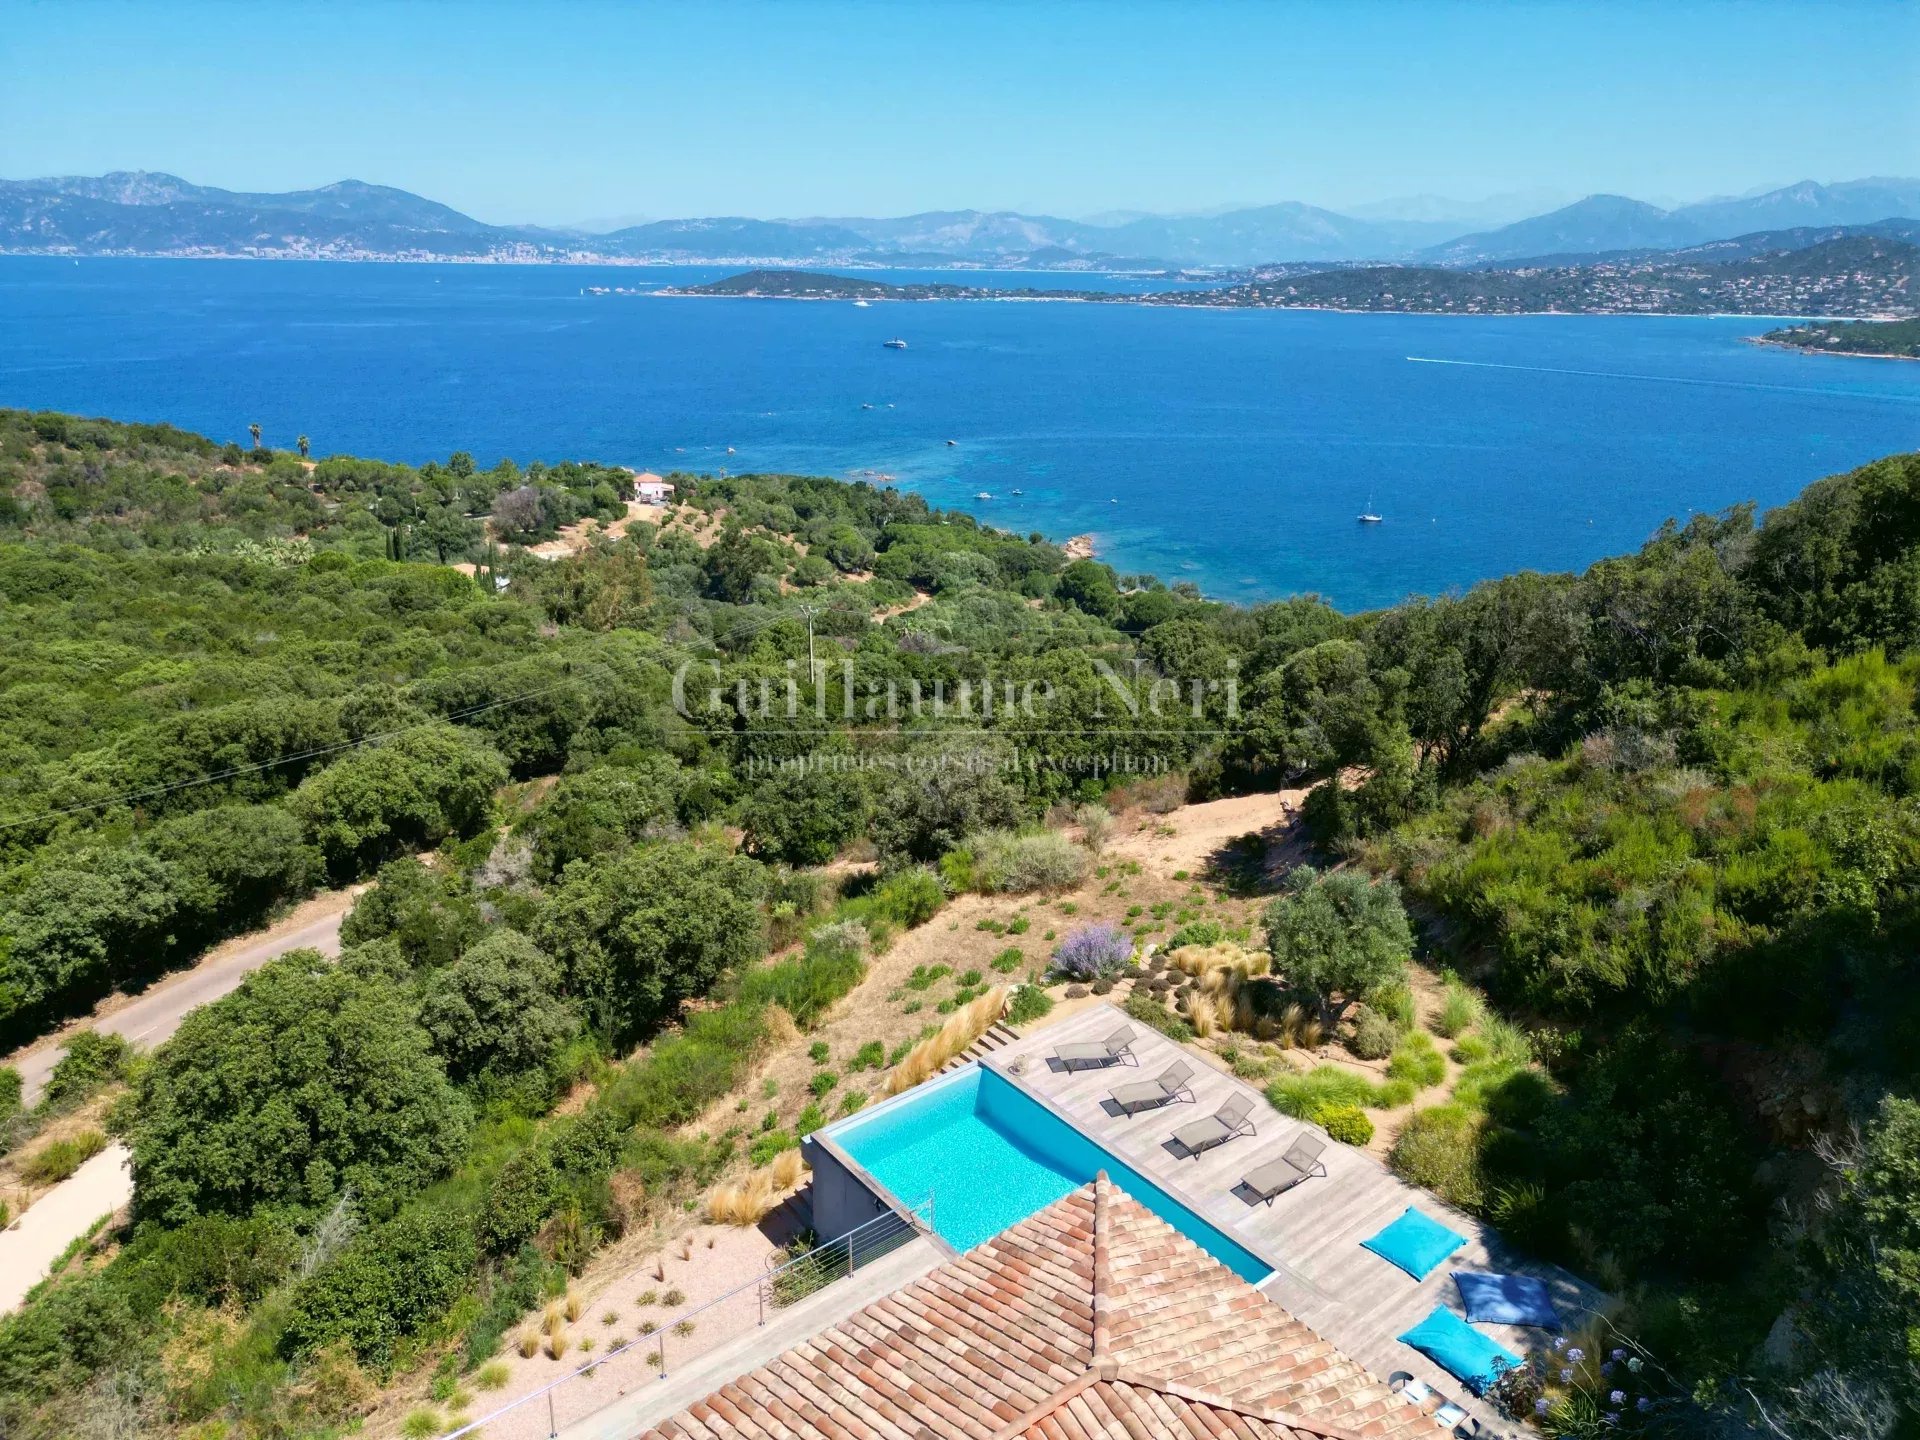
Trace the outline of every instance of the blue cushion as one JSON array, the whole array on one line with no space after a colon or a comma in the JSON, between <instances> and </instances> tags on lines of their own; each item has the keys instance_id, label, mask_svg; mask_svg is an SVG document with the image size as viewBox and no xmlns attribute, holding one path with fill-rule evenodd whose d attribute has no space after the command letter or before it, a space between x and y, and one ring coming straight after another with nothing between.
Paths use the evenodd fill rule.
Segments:
<instances>
[{"instance_id":1,"label":"blue cushion","mask_svg":"<svg viewBox=\"0 0 1920 1440\"><path fill-rule=\"evenodd\" d=\"M1453 1272L1452 1277L1457 1284L1469 1322L1530 1326L1556 1330L1561 1328L1560 1320L1546 1285L1538 1279L1519 1275Z\"/></svg>"},{"instance_id":2,"label":"blue cushion","mask_svg":"<svg viewBox=\"0 0 1920 1440\"><path fill-rule=\"evenodd\" d=\"M1418 1279L1423 1279L1452 1253L1466 1243L1464 1237L1409 1206L1401 1216L1377 1234L1364 1241L1362 1245Z\"/></svg>"},{"instance_id":3,"label":"blue cushion","mask_svg":"<svg viewBox=\"0 0 1920 1440\"><path fill-rule=\"evenodd\" d=\"M1519 1366L1520 1360L1443 1306L1437 1306L1422 1322L1396 1338L1426 1355L1464 1383L1476 1394L1483 1394L1494 1382L1502 1370Z\"/></svg>"}]
</instances>

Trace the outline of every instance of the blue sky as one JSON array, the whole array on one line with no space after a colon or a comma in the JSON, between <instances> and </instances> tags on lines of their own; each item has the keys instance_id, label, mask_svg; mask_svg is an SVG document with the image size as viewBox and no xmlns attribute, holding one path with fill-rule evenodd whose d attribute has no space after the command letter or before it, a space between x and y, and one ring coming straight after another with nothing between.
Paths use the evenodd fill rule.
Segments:
<instances>
[{"instance_id":1,"label":"blue sky","mask_svg":"<svg viewBox=\"0 0 1920 1440\"><path fill-rule=\"evenodd\" d=\"M0 176L148 168L239 189L293 189L350 176L426 193L486 220L567 222L601 216L896 214L931 208L1015 208L1072 216L1127 209L1176 211L1295 198L1336 208L1394 196L1609 191L1682 200L1795 180L1920 173L1920 5L1893 3L1367 3L896 3L499 4L4 0L0 19Z\"/></svg>"}]
</instances>

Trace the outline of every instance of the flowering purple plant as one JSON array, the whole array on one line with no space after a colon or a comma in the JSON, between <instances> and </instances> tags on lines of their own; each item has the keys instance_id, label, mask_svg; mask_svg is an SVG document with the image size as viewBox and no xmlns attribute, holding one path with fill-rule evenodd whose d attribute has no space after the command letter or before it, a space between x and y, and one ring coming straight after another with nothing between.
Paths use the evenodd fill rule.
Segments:
<instances>
[{"instance_id":1,"label":"flowering purple plant","mask_svg":"<svg viewBox=\"0 0 1920 1440\"><path fill-rule=\"evenodd\" d=\"M1100 923L1077 928L1064 938L1054 952L1053 966L1060 973L1076 980L1090 980L1119 969L1131 959L1133 946L1131 938L1112 924Z\"/></svg>"},{"instance_id":2,"label":"flowering purple plant","mask_svg":"<svg viewBox=\"0 0 1920 1440\"><path fill-rule=\"evenodd\" d=\"M1499 1375L1487 1396L1508 1418L1540 1420L1564 1434L1596 1435L1608 1432L1639 1437L1647 1435L1646 1427L1660 1410L1658 1368L1626 1346L1581 1348L1556 1337L1546 1349Z\"/></svg>"}]
</instances>

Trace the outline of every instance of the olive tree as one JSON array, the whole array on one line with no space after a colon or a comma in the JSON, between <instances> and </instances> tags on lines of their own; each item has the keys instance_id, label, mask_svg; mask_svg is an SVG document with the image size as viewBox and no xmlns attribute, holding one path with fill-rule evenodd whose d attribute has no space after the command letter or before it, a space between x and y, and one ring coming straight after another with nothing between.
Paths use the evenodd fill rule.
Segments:
<instances>
[{"instance_id":1,"label":"olive tree","mask_svg":"<svg viewBox=\"0 0 1920 1440\"><path fill-rule=\"evenodd\" d=\"M1337 1020L1354 1000L1403 979L1412 953L1412 934L1396 883L1389 879L1371 880L1358 870L1322 874L1302 865L1289 874L1285 892L1269 906L1263 917L1275 972L1293 984L1316 994L1324 1015Z\"/></svg>"}]
</instances>

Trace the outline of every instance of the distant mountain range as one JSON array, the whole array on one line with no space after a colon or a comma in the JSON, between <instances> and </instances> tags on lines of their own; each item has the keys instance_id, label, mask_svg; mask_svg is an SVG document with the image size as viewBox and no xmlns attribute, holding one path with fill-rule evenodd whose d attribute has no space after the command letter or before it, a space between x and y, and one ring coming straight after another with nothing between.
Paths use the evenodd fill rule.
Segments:
<instances>
[{"instance_id":1,"label":"distant mountain range","mask_svg":"<svg viewBox=\"0 0 1920 1440\"><path fill-rule=\"evenodd\" d=\"M1383 202L1360 217L1291 201L1190 216L1130 215L1099 223L1009 212L944 211L894 218L839 217L778 220L722 217L653 221L601 233L532 226L494 226L406 191L349 180L312 190L273 194L227 191L156 172L117 172L103 176L0 181L0 253L106 254L549 261L739 262L859 265L1216 268L1291 262L1394 261L1448 267L1503 265L1539 258L1675 251L1762 232L1792 237L1781 248L1815 244L1840 229L1920 216L1920 180L1876 178L1823 185L1808 181L1764 193L1665 209L1621 196L1600 195L1492 229L1460 234L1469 206L1410 196L1397 216ZM1497 213L1515 197L1495 197L1479 213Z\"/></svg>"},{"instance_id":2,"label":"distant mountain range","mask_svg":"<svg viewBox=\"0 0 1920 1440\"><path fill-rule=\"evenodd\" d=\"M1435 264L1475 264L1544 255L1590 254L1626 250L1672 250L1746 233L1806 227L1863 225L1887 219L1920 216L1920 180L1878 178L1824 185L1808 181L1751 197L1715 200L1667 210L1622 196L1596 194L1549 213L1481 233L1466 235L1423 250L1418 258Z\"/></svg>"}]
</instances>

